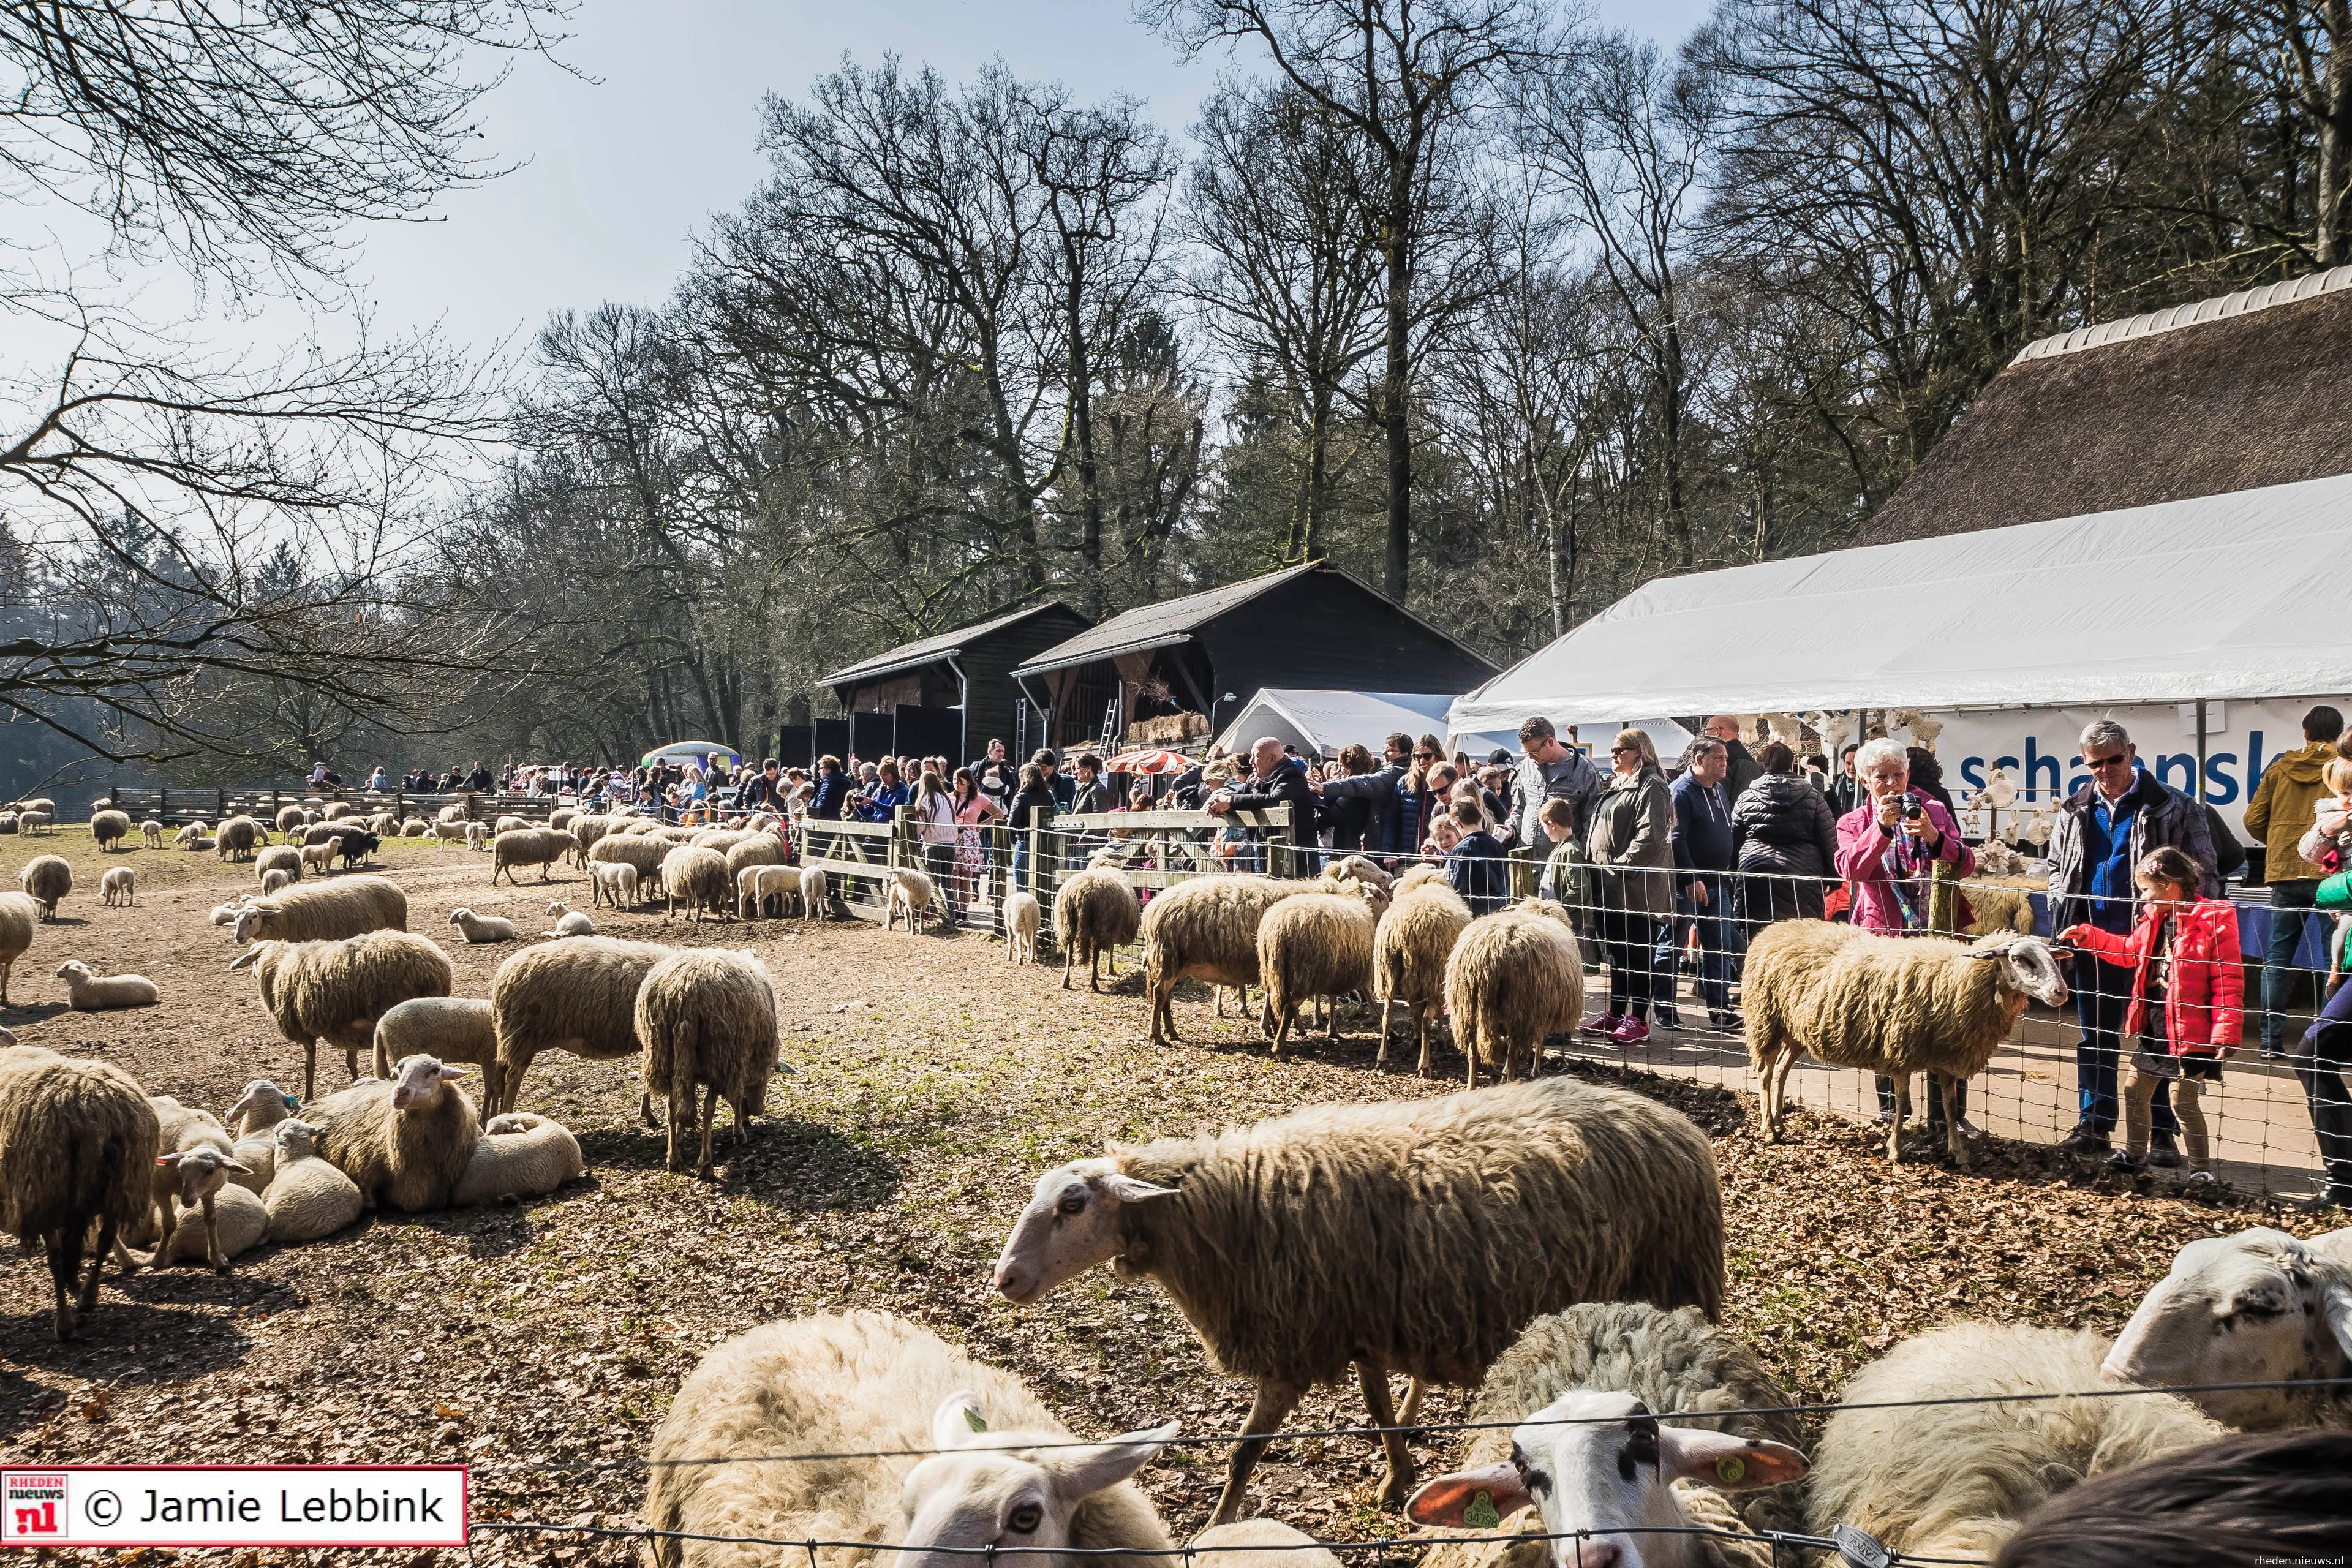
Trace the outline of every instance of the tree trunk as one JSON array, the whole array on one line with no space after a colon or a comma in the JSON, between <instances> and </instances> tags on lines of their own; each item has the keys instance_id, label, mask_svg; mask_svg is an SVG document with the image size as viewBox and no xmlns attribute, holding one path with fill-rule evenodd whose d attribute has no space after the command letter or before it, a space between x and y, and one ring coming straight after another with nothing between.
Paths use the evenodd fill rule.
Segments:
<instances>
[{"instance_id":1,"label":"tree trunk","mask_svg":"<svg viewBox=\"0 0 2352 1568\"><path fill-rule=\"evenodd\" d=\"M1410 267L1404 239L1410 205L1391 207L1384 249L1388 281L1385 306L1385 374L1381 405L1388 472L1385 593L1401 604L1407 595L1412 536L1412 459L1408 415L1410 299Z\"/></svg>"},{"instance_id":2,"label":"tree trunk","mask_svg":"<svg viewBox=\"0 0 2352 1568\"><path fill-rule=\"evenodd\" d=\"M1069 383L1070 437L1081 500L1081 562L1085 583L1086 607L1088 615L1100 619L1107 606L1102 580L1103 510L1097 482L1090 395L1091 371L1084 329L1082 275L1074 253L1068 256L1069 277L1066 286L1065 308Z\"/></svg>"},{"instance_id":3,"label":"tree trunk","mask_svg":"<svg viewBox=\"0 0 2352 1568\"><path fill-rule=\"evenodd\" d=\"M2321 16L2329 47L2321 89L2316 205L2316 263L2322 268L2343 265L2347 259L2344 236L2347 156L2352 156L2352 0L2322 0Z\"/></svg>"}]
</instances>

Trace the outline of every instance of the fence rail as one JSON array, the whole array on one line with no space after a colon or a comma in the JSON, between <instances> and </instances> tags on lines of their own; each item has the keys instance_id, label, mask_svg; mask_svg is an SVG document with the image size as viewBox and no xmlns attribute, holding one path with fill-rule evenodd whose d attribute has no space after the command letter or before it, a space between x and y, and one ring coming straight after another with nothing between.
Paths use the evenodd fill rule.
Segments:
<instances>
[{"instance_id":1,"label":"fence rail","mask_svg":"<svg viewBox=\"0 0 2352 1568\"><path fill-rule=\"evenodd\" d=\"M564 801L553 796L488 792L444 794L362 790L214 786L205 787L110 788L94 796L91 810L112 809L175 827L195 820L212 823L240 814L268 820L289 804L316 811L335 801L349 804L358 815L370 816L386 812L402 820L411 816L435 817L445 805L462 805L467 820L491 822L505 815L542 822Z\"/></svg>"}]
</instances>

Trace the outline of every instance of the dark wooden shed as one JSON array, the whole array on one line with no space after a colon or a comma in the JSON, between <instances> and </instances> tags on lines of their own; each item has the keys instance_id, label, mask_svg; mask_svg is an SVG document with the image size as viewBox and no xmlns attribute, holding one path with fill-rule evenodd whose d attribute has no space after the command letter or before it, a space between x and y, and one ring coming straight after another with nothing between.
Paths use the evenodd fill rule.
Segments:
<instances>
[{"instance_id":1,"label":"dark wooden shed","mask_svg":"<svg viewBox=\"0 0 2352 1568\"><path fill-rule=\"evenodd\" d=\"M1054 601L905 644L824 677L856 725L873 731L873 755L897 747L922 752L936 750L950 734L961 734L951 754L959 763L976 756L991 738L1013 742L1019 689L1010 675L1015 665L1090 627L1089 618L1064 603ZM877 726L857 717L882 714L887 721Z\"/></svg>"},{"instance_id":2,"label":"dark wooden shed","mask_svg":"<svg viewBox=\"0 0 2352 1568\"><path fill-rule=\"evenodd\" d=\"M1039 653L1012 670L1057 747L1108 742L1159 744L1210 733L1264 687L1460 692L1493 678L1498 668L1466 646L1345 572L1318 561L1123 613Z\"/></svg>"}]
</instances>

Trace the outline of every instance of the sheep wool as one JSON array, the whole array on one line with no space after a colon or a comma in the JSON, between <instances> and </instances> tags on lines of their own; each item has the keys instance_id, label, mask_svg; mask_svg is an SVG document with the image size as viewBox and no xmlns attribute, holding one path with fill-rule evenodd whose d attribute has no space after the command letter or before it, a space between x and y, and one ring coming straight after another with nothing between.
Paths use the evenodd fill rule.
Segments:
<instances>
[{"instance_id":1,"label":"sheep wool","mask_svg":"<svg viewBox=\"0 0 2352 1568\"><path fill-rule=\"evenodd\" d=\"M38 1047L0 1048L0 1231L14 1235L27 1250L37 1245L46 1252L54 1287L53 1331L59 1342L74 1337L78 1313L94 1309L101 1264L123 1228L137 1225L147 1212L161 1131L155 1114L139 1085L125 1073L101 1061L63 1058ZM92 1225L99 1226L87 1276L81 1275L82 1252Z\"/></svg>"},{"instance_id":2,"label":"sheep wool","mask_svg":"<svg viewBox=\"0 0 2352 1568\"><path fill-rule=\"evenodd\" d=\"M394 1079L363 1081L308 1105L304 1118L318 1129L315 1141L319 1154L350 1176L369 1205L412 1213L446 1207L480 1133L475 1104L452 1079L471 1069L446 1066L429 1056L415 1056L395 1064Z\"/></svg>"},{"instance_id":3,"label":"sheep wool","mask_svg":"<svg viewBox=\"0 0 2352 1568\"><path fill-rule=\"evenodd\" d=\"M220 1186L210 1197L210 1226L192 1222L184 1211L168 1240L138 1259L141 1267L163 1267L176 1263L209 1263L224 1273L228 1262L263 1242L268 1232L268 1217L263 1198L246 1187L233 1183Z\"/></svg>"},{"instance_id":4,"label":"sheep wool","mask_svg":"<svg viewBox=\"0 0 2352 1568\"><path fill-rule=\"evenodd\" d=\"M1116 973L1116 949L1135 941L1143 912L1128 881L1115 868L1090 866L1067 877L1055 891L1054 915L1056 942L1064 958L1063 988L1070 988L1073 965L1083 962L1089 969L1089 990L1100 991L1100 968L1105 958L1109 957ZM1028 962L1035 961L1033 942Z\"/></svg>"},{"instance_id":5,"label":"sheep wool","mask_svg":"<svg viewBox=\"0 0 2352 1568\"><path fill-rule=\"evenodd\" d=\"M1208 1528L1191 1541L1186 1560L1201 1568L1341 1568L1340 1555L1293 1527L1270 1519L1257 1518Z\"/></svg>"},{"instance_id":6,"label":"sheep wool","mask_svg":"<svg viewBox=\"0 0 2352 1568\"><path fill-rule=\"evenodd\" d=\"M485 1101L492 1115L513 1110L522 1078L539 1051L566 1050L593 1060L634 1056L640 1047L634 1030L636 995L648 973L675 949L600 936L531 947L503 963L493 980L489 1001L493 1015L497 1057L496 1068L486 1076ZM650 1095L641 1100L641 1114L650 1114Z\"/></svg>"},{"instance_id":7,"label":"sheep wool","mask_svg":"<svg viewBox=\"0 0 2352 1568\"><path fill-rule=\"evenodd\" d=\"M304 1101L315 1098L316 1047L321 1037L345 1050L348 1074L357 1077L357 1051L372 1043L377 1021L397 1004L417 997L446 997L451 991L453 973L448 958L427 939L403 931L378 931L336 942L288 942L265 940L255 943L231 967L253 967L263 1001L285 1038L305 1048Z\"/></svg>"},{"instance_id":8,"label":"sheep wool","mask_svg":"<svg viewBox=\"0 0 2352 1568\"><path fill-rule=\"evenodd\" d=\"M716 910L723 920L730 917L729 903L732 889L725 858L717 851L694 846L679 846L669 848L660 863L660 874L666 889L667 908L665 918L673 919L681 902L690 909L698 925L706 910Z\"/></svg>"},{"instance_id":9,"label":"sheep wool","mask_svg":"<svg viewBox=\"0 0 2352 1568\"><path fill-rule=\"evenodd\" d=\"M463 1207L513 1197L534 1197L551 1193L566 1182L585 1174L586 1165L575 1137L562 1124L532 1113L512 1112L495 1117L486 1124L452 1195L452 1206Z\"/></svg>"},{"instance_id":10,"label":"sheep wool","mask_svg":"<svg viewBox=\"0 0 2352 1568\"><path fill-rule=\"evenodd\" d=\"M161 848L164 835L163 824L160 820L149 819L140 824L142 839L149 848Z\"/></svg>"},{"instance_id":11,"label":"sheep wool","mask_svg":"<svg viewBox=\"0 0 2352 1568\"><path fill-rule=\"evenodd\" d=\"M1034 895L1017 891L1006 895L1002 905L1002 915L1007 947L1007 963L1034 964L1038 962L1038 941L1042 913L1041 907ZM1067 979L1067 950L1066 946L1066 984Z\"/></svg>"},{"instance_id":12,"label":"sheep wool","mask_svg":"<svg viewBox=\"0 0 2352 1568\"><path fill-rule=\"evenodd\" d=\"M422 817L410 817L400 823L397 836L405 838L421 838L429 836L432 825Z\"/></svg>"},{"instance_id":13,"label":"sheep wool","mask_svg":"<svg viewBox=\"0 0 2352 1568\"><path fill-rule=\"evenodd\" d=\"M250 858L266 838L258 824L248 816L239 815L221 822L215 835L215 845L219 858L223 860Z\"/></svg>"},{"instance_id":14,"label":"sheep wool","mask_svg":"<svg viewBox=\"0 0 2352 1568\"><path fill-rule=\"evenodd\" d=\"M886 883L886 931L902 917L910 934L919 930L919 921L926 921L937 903L935 884L927 873L901 866L889 871Z\"/></svg>"},{"instance_id":15,"label":"sheep wool","mask_svg":"<svg viewBox=\"0 0 2352 1568\"><path fill-rule=\"evenodd\" d=\"M1581 1020L1585 977L1576 936L1565 919L1521 905L1475 920L1463 931L1446 962L1446 999L1457 1045L1465 1055L1469 1080L1474 1087L1482 1062L1507 1079L1538 1072L1545 1037L1575 1029Z\"/></svg>"},{"instance_id":16,"label":"sheep wool","mask_svg":"<svg viewBox=\"0 0 2352 1568\"><path fill-rule=\"evenodd\" d=\"M502 815L496 818L492 830L494 834L502 834L509 831L531 829L534 826L528 818L513 815Z\"/></svg>"},{"instance_id":17,"label":"sheep wool","mask_svg":"<svg viewBox=\"0 0 2352 1568\"><path fill-rule=\"evenodd\" d=\"M297 1243L320 1239L354 1224L365 1210L366 1199L351 1177L315 1152L316 1126L302 1120L288 1120L278 1124L272 1134L277 1150L276 1173L262 1195L268 1237L275 1241Z\"/></svg>"},{"instance_id":18,"label":"sheep wool","mask_svg":"<svg viewBox=\"0 0 2352 1568\"><path fill-rule=\"evenodd\" d=\"M478 915L471 908L461 907L453 910L448 924L459 930L464 942L470 945L497 943L515 940L517 933L513 921L500 917Z\"/></svg>"},{"instance_id":19,"label":"sheep wool","mask_svg":"<svg viewBox=\"0 0 2352 1568\"><path fill-rule=\"evenodd\" d=\"M1315 890L1315 884L1249 875L1199 877L1160 893L1144 910L1139 928L1145 952L1146 990L1152 1001L1151 1043L1176 1043L1172 993L1179 979L1192 977L1212 985L1244 987L1260 983L1256 935L1265 912L1283 899Z\"/></svg>"},{"instance_id":20,"label":"sheep wool","mask_svg":"<svg viewBox=\"0 0 2352 1568\"><path fill-rule=\"evenodd\" d=\"M639 875L636 866L617 862L592 861L587 864L592 884L592 905L609 904L617 910L636 902Z\"/></svg>"},{"instance_id":21,"label":"sheep wool","mask_svg":"<svg viewBox=\"0 0 2352 1568\"><path fill-rule=\"evenodd\" d=\"M725 858L730 885L736 885L745 868L756 866L781 866L785 858L783 843L773 833L747 833L736 836L738 841L719 850Z\"/></svg>"},{"instance_id":22,"label":"sheep wool","mask_svg":"<svg viewBox=\"0 0 2352 1568\"><path fill-rule=\"evenodd\" d=\"M142 976L128 974L96 975L87 963L70 960L58 967L54 975L66 984L68 1007L80 1012L155 1005L160 994L154 983Z\"/></svg>"},{"instance_id":23,"label":"sheep wool","mask_svg":"<svg viewBox=\"0 0 2352 1568\"><path fill-rule=\"evenodd\" d=\"M610 833L601 838L587 851L592 875L595 875L595 867L605 865L628 865L636 871L639 889L650 898L654 885L659 881L663 861L671 846L637 833Z\"/></svg>"},{"instance_id":24,"label":"sheep wool","mask_svg":"<svg viewBox=\"0 0 2352 1568\"><path fill-rule=\"evenodd\" d=\"M0 1007L8 1006L7 983L14 967L32 945L36 926L42 915L41 907L26 893L0 893Z\"/></svg>"},{"instance_id":25,"label":"sheep wool","mask_svg":"<svg viewBox=\"0 0 2352 1568\"><path fill-rule=\"evenodd\" d=\"M546 914L556 921L555 927L543 934L552 937L595 935L595 927L593 918L583 911L572 911L565 902L559 900L549 903Z\"/></svg>"},{"instance_id":26,"label":"sheep wool","mask_svg":"<svg viewBox=\"0 0 2352 1568\"><path fill-rule=\"evenodd\" d=\"M184 825L174 836L174 845L184 850L190 850L204 846L208 841L209 832L207 825L199 820Z\"/></svg>"},{"instance_id":27,"label":"sheep wool","mask_svg":"<svg viewBox=\"0 0 2352 1568\"><path fill-rule=\"evenodd\" d=\"M498 1058L491 1005L488 1000L436 994L396 1003L377 1019L373 1034L373 1074L388 1080L394 1064L410 1056L429 1055L446 1063L461 1062L480 1068L487 1087Z\"/></svg>"},{"instance_id":28,"label":"sheep wool","mask_svg":"<svg viewBox=\"0 0 2352 1568\"><path fill-rule=\"evenodd\" d=\"M38 906L41 921L54 921L58 905L72 890L73 880L70 864L58 855L41 855L28 861L20 870L18 879L25 893Z\"/></svg>"},{"instance_id":29,"label":"sheep wool","mask_svg":"<svg viewBox=\"0 0 2352 1568\"><path fill-rule=\"evenodd\" d=\"M1267 1011L1274 1023L1273 1055L1283 1058L1304 1002L1311 996L1330 999L1329 1037L1337 1038L1339 996L1370 987L1376 917L1362 895L1305 893L1278 902L1266 911L1257 930L1259 971L1265 989Z\"/></svg>"},{"instance_id":30,"label":"sheep wool","mask_svg":"<svg viewBox=\"0 0 2352 1568\"><path fill-rule=\"evenodd\" d=\"M50 811L27 807L18 815L17 818L22 833L28 834L37 831L46 832L53 825L54 816Z\"/></svg>"},{"instance_id":31,"label":"sheep wool","mask_svg":"<svg viewBox=\"0 0 2352 1568\"><path fill-rule=\"evenodd\" d=\"M1416 1031L1419 1044L1418 1073L1424 1078L1431 1073L1433 1024L1444 1003L1447 960L1473 917L1469 907L1450 886L1441 880L1418 884L1395 897L1375 929L1372 992L1381 1006L1381 1043L1376 1061L1387 1062L1392 1011L1402 1004Z\"/></svg>"},{"instance_id":32,"label":"sheep wool","mask_svg":"<svg viewBox=\"0 0 2352 1568\"><path fill-rule=\"evenodd\" d=\"M765 1089L780 1058L773 985L763 965L750 952L716 949L691 949L667 956L650 970L634 999L634 1027L644 1050L642 1075L647 1091L667 1096L668 1169L685 1170L683 1140L700 1126L700 1151L696 1171L705 1180L712 1178L712 1131L722 1096L733 1108L737 1147L745 1145L748 1118L764 1109ZM698 1110L698 1089L709 1091Z\"/></svg>"},{"instance_id":33,"label":"sheep wool","mask_svg":"<svg viewBox=\"0 0 2352 1568\"><path fill-rule=\"evenodd\" d=\"M779 916L789 911L799 897L800 868L775 864L748 864L734 874L739 917L748 921L767 914L772 904Z\"/></svg>"},{"instance_id":34,"label":"sheep wool","mask_svg":"<svg viewBox=\"0 0 2352 1568\"><path fill-rule=\"evenodd\" d=\"M102 903L107 907L135 907L135 878L132 868L127 866L119 866L109 869L102 874L100 883Z\"/></svg>"},{"instance_id":35,"label":"sheep wool","mask_svg":"<svg viewBox=\"0 0 2352 1568\"><path fill-rule=\"evenodd\" d=\"M92 814L89 824L93 843L101 852L110 851L128 837L131 830L131 823L128 815L118 810L100 810Z\"/></svg>"},{"instance_id":36,"label":"sheep wool","mask_svg":"<svg viewBox=\"0 0 2352 1568\"><path fill-rule=\"evenodd\" d=\"M272 870L284 871L288 881L300 880L304 861L301 847L292 844L282 844L260 849L255 859L254 866L257 883L265 880Z\"/></svg>"},{"instance_id":37,"label":"sheep wool","mask_svg":"<svg viewBox=\"0 0 2352 1568\"><path fill-rule=\"evenodd\" d=\"M385 878L359 874L313 887L299 887L271 898L251 900L234 924L233 940L242 943L260 938L291 942L345 939L377 931L405 931L408 902L401 888Z\"/></svg>"},{"instance_id":38,"label":"sheep wool","mask_svg":"<svg viewBox=\"0 0 2352 1568\"><path fill-rule=\"evenodd\" d=\"M0 835L18 834L20 826L20 814L14 810L0 810Z\"/></svg>"},{"instance_id":39,"label":"sheep wool","mask_svg":"<svg viewBox=\"0 0 2352 1568\"><path fill-rule=\"evenodd\" d=\"M536 866L541 869L542 882L549 879L552 864L579 849L578 841L568 832L526 826L500 831L490 843L494 886L502 871L512 883L516 868Z\"/></svg>"},{"instance_id":40,"label":"sheep wool","mask_svg":"<svg viewBox=\"0 0 2352 1568\"><path fill-rule=\"evenodd\" d=\"M289 804L279 806L274 816L274 825L281 835L289 834L304 823L304 812L301 806Z\"/></svg>"}]
</instances>

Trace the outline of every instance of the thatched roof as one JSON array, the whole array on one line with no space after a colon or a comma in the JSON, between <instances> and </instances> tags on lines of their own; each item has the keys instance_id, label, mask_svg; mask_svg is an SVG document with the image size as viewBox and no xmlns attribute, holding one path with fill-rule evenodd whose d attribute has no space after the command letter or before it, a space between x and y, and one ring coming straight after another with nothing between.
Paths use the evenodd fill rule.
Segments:
<instances>
[{"instance_id":1,"label":"thatched roof","mask_svg":"<svg viewBox=\"0 0 2352 1568\"><path fill-rule=\"evenodd\" d=\"M1908 481L1867 521L1855 542L1875 544L1918 540L2352 473L2352 401L2345 385L2352 356L2352 267L2330 272L2044 339L2030 346L1988 385Z\"/></svg>"}]
</instances>

